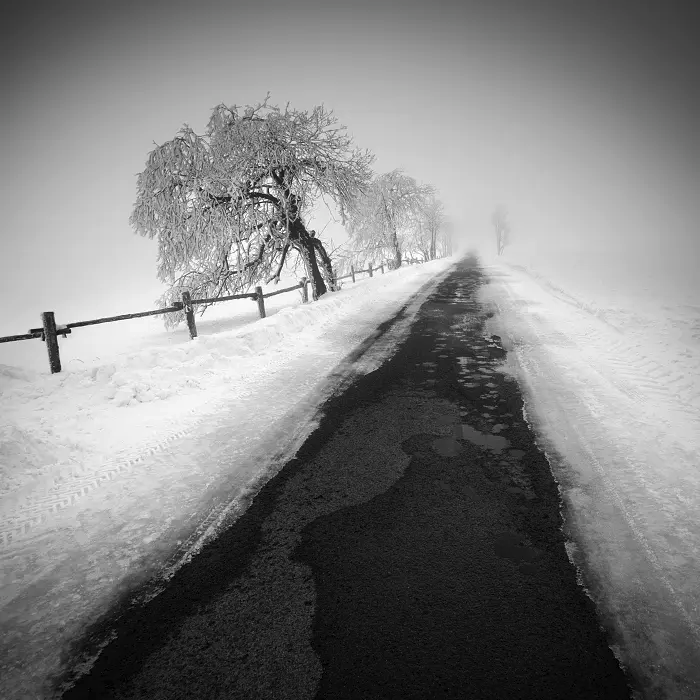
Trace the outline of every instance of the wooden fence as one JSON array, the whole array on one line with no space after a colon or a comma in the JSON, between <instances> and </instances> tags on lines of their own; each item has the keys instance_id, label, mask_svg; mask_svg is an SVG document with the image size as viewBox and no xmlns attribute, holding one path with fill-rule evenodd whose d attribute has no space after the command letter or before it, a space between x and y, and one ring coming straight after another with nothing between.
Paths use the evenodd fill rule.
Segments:
<instances>
[{"instance_id":1,"label":"wooden fence","mask_svg":"<svg viewBox=\"0 0 700 700\"><path fill-rule=\"evenodd\" d=\"M339 277L334 278L338 281L348 278L352 278L352 282L356 283L356 275L363 273L368 273L369 277L373 277L373 272L380 270L383 275L384 273L385 262L374 268L370 263L367 270L355 270L351 264L350 269L350 273ZM413 259L406 259L401 262L409 265L418 264L425 261Z\"/></svg>"},{"instance_id":2,"label":"wooden fence","mask_svg":"<svg viewBox=\"0 0 700 700\"><path fill-rule=\"evenodd\" d=\"M266 318L264 299L280 294L302 289L302 303L308 303L308 281L305 277L294 286L264 294L261 287L257 286L254 293L240 294L216 298L192 299L189 292L182 292L182 301L176 302L170 307L147 311L63 324L56 324L54 312L50 311L41 313L42 327L31 329L25 334L0 337L0 343L11 342L39 338L46 343L50 368L52 373L61 372L61 365L58 341L59 336L66 338L74 328L175 312L184 311L191 340L197 337L197 331L194 314L194 307L199 304L209 304L240 299L252 299L257 301L260 318ZM350 276L355 283L357 274L368 273L371 278L374 271L379 270L384 274L384 262L375 268L370 264L367 270L356 270L351 266L350 274L335 278L337 282ZM405 260L406 264L416 264L417 260Z\"/></svg>"},{"instance_id":3,"label":"wooden fence","mask_svg":"<svg viewBox=\"0 0 700 700\"><path fill-rule=\"evenodd\" d=\"M344 279L348 278L352 278L352 282L355 283L356 281L356 275L362 273L368 273L369 277L373 277L373 270L372 264L369 264L368 270L355 270L351 264L350 269L350 273L346 275L340 277L336 277L335 280L337 282ZM376 270L381 270L382 274L384 274L384 265L383 263L378 267L373 269Z\"/></svg>"}]
</instances>

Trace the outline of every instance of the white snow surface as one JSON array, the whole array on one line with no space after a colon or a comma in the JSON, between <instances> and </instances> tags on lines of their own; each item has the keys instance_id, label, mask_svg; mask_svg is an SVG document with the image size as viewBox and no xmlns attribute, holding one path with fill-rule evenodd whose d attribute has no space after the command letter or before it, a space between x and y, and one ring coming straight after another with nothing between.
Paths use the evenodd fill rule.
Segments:
<instances>
[{"instance_id":1,"label":"white snow surface","mask_svg":"<svg viewBox=\"0 0 700 700\"><path fill-rule=\"evenodd\" d=\"M1 541L0 624L9 631L0 644L0 697L45 697L47 678L61 667L61 652L126 589L160 571L172 571L225 523L300 445L317 423L317 407L343 380L336 373L339 361L429 280L436 285L455 260L447 259L368 278L306 306L293 293L268 300L269 318L257 322L248 306L246 324L227 307L223 316L198 323L200 338L190 342L184 329L174 334L153 334L138 351L112 355L109 361L51 376L9 366L0 368ZM614 640L615 654L644 680L643 698L700 698L700 413L700 295L668 272L630 260L556 256L511 248L503 258L482 255L489 282L482 289L482 301L496 312L486 331L500 335L509 353L500 369L518 379L525 395L525 411L560 485L569 553ZM416 299L404 323L365 364L366 372L383 361L419 307Z\"/></svg>"},{"instance_id":2,"label":"white snow surface","mask_svg":"<svg viewBox=\"0 0 700 700\"><path fill-rule=\"evenodd\" d=\"M509 356L501 369L517 378L525 396L525 417L533 426L560 486L570 558L580 567L584 582L612 634L617 657L643 680L643 698L700 698L700 494L700 299L660 266L649 276L631 263L595 260L579 255L575 262L554 258L530 258L513 254L485 261L491 283L482 288L482 300L498 312L489 323L489 332L501 335Z\"/></svg>"},{"instance_id":3,"label":"white snow surface","mask_svg":"<svg viewBox=\"0 0 700 700\"><path fill-rule=\"evenodd\" d=\"M424 284L431 290L454 264L454 257L343 282L343 289L304 305L298 291L266 299L267 318L255 320L258 308L247 300L220 303L221 310L198 321L199 337L191 342L185 328L174 335L155 331L141 340L141 349L121 354L103 348L110 361L78 368L71 362L65 371L54 375L0 365L0 609L0 698L48 697L50 677L60 671L70 643L126 591L156 575L169 575L244 507L251 495L293 454L318 424L317 408L346 381L337 373L340 361L373 333L380 323L396 314ZM414 298L404 320L364 359L358 371L370 371L390 355L400 334L407 332L421 302Z\"/></svg>"}]
</instances>

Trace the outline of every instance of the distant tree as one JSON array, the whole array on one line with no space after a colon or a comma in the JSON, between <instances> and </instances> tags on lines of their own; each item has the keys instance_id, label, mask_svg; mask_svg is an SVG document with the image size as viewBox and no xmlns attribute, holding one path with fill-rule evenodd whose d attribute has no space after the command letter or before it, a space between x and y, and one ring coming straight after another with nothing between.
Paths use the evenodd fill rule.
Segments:
<instances>
[{"instance_id":1,"label":"distant tree","mask_svg":"<svg viewBox=\"0 0 700 700\"><path fill-rule=\"evenodd\" d=\"M422 220L424 223L429 240L429 259L434 260L437 255L437 244L438 236L445 223L445 218L444 205L433 193L427 200L422 210Z\"/></svg>"},{"instance_id":2,"label":"distant tree","mask_svg":"<svg viewBox=\"0 0 700 700\"><path fill-rule=\"evenodd\" d=\"M369 187L356 198L348 210L349 232L353 244L366 252L377 254L389 254L393 267L400 267L402 262L402 236L416 221L429 196L434 193L432 187L419 185L414 179L398 169L387 173L375 176Z\"/></svg>"},{"instance_id":3,"label":"distant tree","mask_svg":"<svg viewBox=\"0 0 700 700\"><path fill-rule=\"evenodd\" d=\"M453 226L452 221L446 218L438 232L436 243L436 257L440 258L447 257L453 254Z\"/></svg>"},{"instance_id":4,"label":"distant tree","mask_svg":"<svg viewBox=\"0 0 700 700\"><path fill-rule=\"evenodd\" d=\"M400 236L402 248L408 259L423 262L435 259L437 255L437 245L438 235L445 223L444 208L442 203L433 192L426 198L404 234Z\"/></svg>"},{"instance_id":5,"label":"distant tree","mask_svg":"<svg viewBox=\"0 0 700 700\"><path fill-rule=\"evenodd\" d=\"M506 208L502 205L498 205L495 209L492 215L492 223L494 227L494 231L496 236L497 250L498 256L502 255L504 248L509 243L510 225L508 219L508 214Z\"/></svg>"},{"instance_id":6,"label":"distant tree","mask_svg":"<svg viewBox=\"0 0 700 700\"><path fill-rule=\"evenodd\" d=\"M175 138L157 147L149 154L145 170L138 176L136 201L130 221L138 234L158 239L158 278L171 286L158 302L166 305L179 298L185 289L196 298L212 298L244 292L260 281L277 283L290 248L302 258L315 298L334 288L331 258L319 237L305 226L304 215L318 198L329 199L339 208L342 220L351 202L368 187L372 176L370 167L374 157L353 147L352 140L330 111L319 105L309 112L268 105L269 94L263 103L244 107L219 105L213 109L205 134L199 136L186 124ZM181 313L168 324L176 325L182 317Z\"/></svg>"},{"instance_id":7,"label":"distant tree","mask_svg":"<svg viewBox=\"0 0 700 700\"><path fill-rule=\"evenodd\" d=\"M415 222L403 239L402 246L407 259L423 262L430 260L431 244L429 232L422 217L417 217Z\"/></svg>"}]
</instances>

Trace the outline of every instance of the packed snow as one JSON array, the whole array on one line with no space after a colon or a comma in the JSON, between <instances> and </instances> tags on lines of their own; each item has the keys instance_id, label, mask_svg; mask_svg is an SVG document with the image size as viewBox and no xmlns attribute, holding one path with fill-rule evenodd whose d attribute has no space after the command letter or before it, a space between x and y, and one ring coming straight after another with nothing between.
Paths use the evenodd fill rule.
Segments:
<instances>
[{"instance_id":1,"label":"packed snow","mask_svg":"<svg viewBox=\"0 0 700 700\"><path fill-rule=\"evenodd\" d=\"M483 288L482 300L497 312L489 324L491 332L501 335L509 353L503 370L517 377L526 397L526 414L551 464L562 493L570 556L583 572L583 579L612 635L617 655L643 682L645 698L700 698L700 487L700 298L661 265L650 266L650 274L629 262L594 259L579 255L567 265L565 257L535 258L513 254L491 259L486 269L492 283Z\"/></svg>"},{"instance_id":2,"label":"packed snow","mask_svg":"<svg viewBox=\"0 0 700 700\"><path fill-rule=\"evenodd\" d=\"M118 355L112 347L109 362L84 366L71 362L65 371L52 375L9 366L0 366L0 448L2 481L0 485L0 626L0 696L4 698L43 697L49 693L48 677L61 670L68 644L126 591L156 575L168 575L243 507L250 495L286 461L317 425L316 411L326 397L344 381L337 369L344 356L374 333L378 324L397 313L424 284L432 289L455 262L449 258L343 283L343 289L304 305L298 291L266 299L267 319L258 319L256 303L246 300L221 303L198 321L199 337L191 342L186 329L167 334L162 330L141 337L142 349ZM397 340L391 333L360 369L367 372L382 362ZM420 304L417 298L396 332L406 332ZM60 341L62 351L73 340ZM122 343L135 343L132 333Z\"/></svg>"},{"instance_id":3,"label":"packed snow","mask_svg":"<svg viewBox=\"0 0 700 700\"><path fill-rule=\"evenodd\" d=\"M61 668L63 650L121 594L157 572L171 571L242 508L253 492L289 457L316 425L318 406L343 378L333 374L342 358L425 284L424 294L451 270L453 258L362 279L305 306L295 293L268 299L268 319L256 321L254 303L235 313L227 303L198 322L200 338L190 342L185 328L169 334L154 330L130 353L115 344L99 363L70 362L61 375L2 366L0 514L2 518L0 604L4 636L0 653L0 693L4 697L42 696L47 678ZM517 378L525 394L525 412L560 484L569 553L612 636L617 656L643 680L648 698L700 698L700 502L700 298L691 285L640 261L557 255L510 248L501 259L481 254L488 281L481 291L481 301L495 311L485 332L500 335L509 352L501 370ZM398 335L371 361L381 363ZM409 312L399 332L407 331L413 317ZM61 341L62 352L74 339ZM413 315L422 296L413 299Z\"/></svg>"}]
</instances>

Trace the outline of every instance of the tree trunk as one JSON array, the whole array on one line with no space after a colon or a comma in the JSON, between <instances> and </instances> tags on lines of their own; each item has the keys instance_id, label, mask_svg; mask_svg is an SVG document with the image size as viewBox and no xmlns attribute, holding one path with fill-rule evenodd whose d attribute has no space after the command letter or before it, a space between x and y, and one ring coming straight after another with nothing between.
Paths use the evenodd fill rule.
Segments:
<instances>
[{"instance_id":1,"label":"tree trunk","mask_svg":"<svg viewBox=\"0 0 700 700\"><path fill-rule=\"evenodd\" d=\"M328 291L325 283L318 266L315 253L315 249L309 238L297 240L292 244L301 256L304 262L307 273L307 277L311 283L313 298L317 299Z\"/></svg>"},{"instance_id":2,"label":"tree trunk","mask_svg":"<svg viewBox=\"0 0 700 700\"><path fill-rule=\"evenodd\" d=\"M332 269L330 265L330 259L320 241L314 238L306 228L299 214L297 197L287 190L286 195L290 203L286 218L289 241L292 246L301 256L304 261L308 279L311 283L314 300L318 298L327 292L328 288L319 267L316 255L318 251L324 265L324 270L328 274L332 290Z\"/></svg>"},{"instance_id":3,"label":"tree trunk","mask_svg":"<svg viewBox=\"0 0 700 700\"><path fill-rule=\"evenodd\" d=\"M331 260L321 241L317 238L314 237L310 239L318 255L320 264L320 270L325 280L327 287L332 291L336 291L337 289L334 273Z\"/></svg>"},{"instance_id":4,"label":"tree trunk","mask_svg":"<svg viewBox=\"0 0 700 700\"><path fill-rule=\"evenodd\" d=\"M402 266L402 254L399 243L397 233L395 228L391 228L390 241L394 256L395 270Z\"/></svg>"},{"instance_id":5,"label":"tree trunk","mask_svg":"<svg viewBox=\"0 0 700 700\"><path fill-rule=\"evenodd\" d=\"M326 284L320 270L316 257L317 246L314 243L315 240L307 231L300 219L296 219L295 221L291 222L289 239L292 246L301 256L304 262L308 278L312 286L313 298L317 299L328 291Z\"/></svg>"},{"instance_id":6,"label":"tree trunk","mask_svg":"<svg viewBox=\"0 0 700 700\"><path fill-rule=\"evenodd\" d=\"M402 255L398 239L396 227L392 216L387 205L386 198L382 194L382 200L384 205L385 217L385 225L389 226L390 237L390 243L394 256L395 269L398 269L402 263L401 259Z\"/></svg>"}]
</instances>

